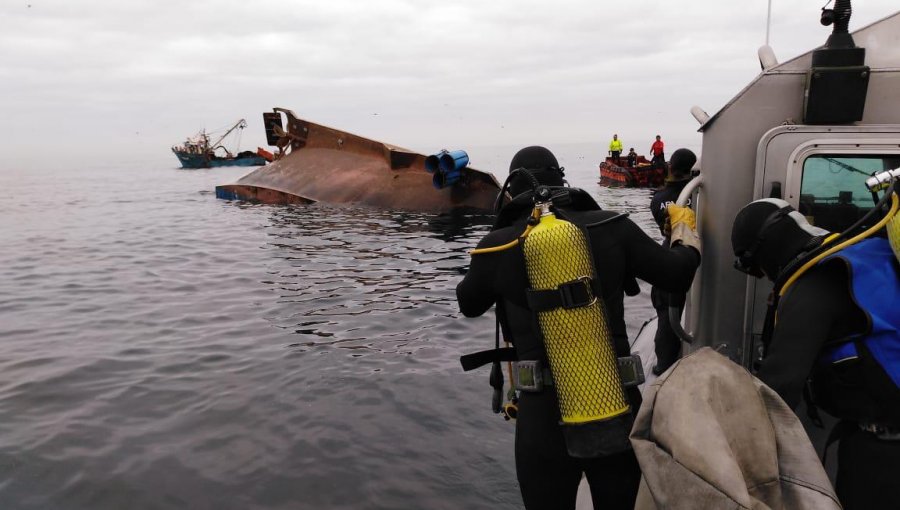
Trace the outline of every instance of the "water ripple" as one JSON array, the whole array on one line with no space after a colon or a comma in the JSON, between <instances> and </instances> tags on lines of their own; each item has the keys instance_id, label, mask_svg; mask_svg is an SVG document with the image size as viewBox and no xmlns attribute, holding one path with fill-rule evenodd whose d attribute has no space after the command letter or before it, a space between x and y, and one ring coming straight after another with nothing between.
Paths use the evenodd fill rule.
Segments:
<instances>
[{"instance_id":1,"label":"water ripple","mask_svg":"<svg viewBox=\"0 0 900 510\"><path fill-rule=\"evenodd\" d=\"M13 509L200 509L519 508L512 453L513 427L490 413L487 373L463 374L458 367L458 355L492 344L492 316L463 321L457 312L454 289L468 265L468 251L487 230L491 218L438 216L320 205L275 207L217 201L210 192L216 184L233 181L244 169L177 171L168 162L12 172L4 207L17 213L0 215L5 242L0 258L0 506ZM646 208L650 194L645 190L607 190L596 187L594 168L568 171L606 207L624 210L649 232L655 230ZM637 312L628 322L636 328L650 312L646 296L628 301Z\"/></svg>"}]
</instances>

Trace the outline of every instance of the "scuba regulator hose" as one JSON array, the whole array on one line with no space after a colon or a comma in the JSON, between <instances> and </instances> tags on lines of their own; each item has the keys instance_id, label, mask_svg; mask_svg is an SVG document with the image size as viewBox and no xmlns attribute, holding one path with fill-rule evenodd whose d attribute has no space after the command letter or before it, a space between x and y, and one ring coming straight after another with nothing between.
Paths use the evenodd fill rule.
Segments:
<instances>
[{"instance_id":1,"label":"scuba regulator hose","mask_svg":"<svg viewBox=\"0 0 900 510\"><path fill-rule=\"evenodd\" d=\"M872 209L856 222L842 232L832 234L825 238L820 245L807 252L801 253L795 260L788 264L779 276L775 279L771 298L768 304L761 337L763 348L767 349L773 335L776 318L776 313L780 299L795 282L806 272L826 257L869 237L889 223L897 214L900 209L900 200L896 186L900 179L894 177L890 182L885 193ZM891 203L890 208L883 218L871 227L852 237L853 233L866 223L870 219L884 209L889 199ZM875 197L877 189L872 189ZM797 270L792 269L800 265Z\"/></svg>"},{"instance_id":2,"label":"scuba regulator hose","mask_svg":"<svg viewBox=\"0 0 900 510\"><path fill-rule=\"evenodd\" d=\"M526 238L531 231L538 223L541 209L535 208L529 217L525 230L516 239L505 244L486 248L474 249L470 251L470 255L493 253L510 249Z\"/></svg>"},{"instance_id":3,"label":"scuba regulator hose","mask_svg":"<svg viewBox=\"0 0 900 510\"><path fill-rule=\"evenodd\" d=\"M885 194L875 207L855 224L839 235L827 238L820 247L809 254L812 258L804 262L802 266L790 275L778 291L778 296L783 296L791 285L803 274L817 263L828 256L840 250L857 243L869 237L882 228L891 220L900 208L900 200L895 189L896 180L889 187ZM841 239L846 237L876 212L882 209L886 203L887 199L891 199L891 206L888 212L880 221L861 233L841 243Z\"/></svg>"},{"instance_id":4,"label":"scuba regulator hose","mask_svg":"<svg viewBox=\"0 0 900 510\"><path fill-rule=\"evenodd\" d=\"M532 191L536 198L545 198L540 195L546 195L549 199L549 190L547 189L546 193L542 193L542 187L536 177L529 172L524 168L519 168L512 171L507 178L502 186L495 203L495 212L499 212L503 204L503 200L514 177L518 175L524 175L529 181L532 187ZM471 250L470 255L493 253L506 250L515 246L525 239L534 227L538 224L540 215L540 209L535 207L527 221L527 225L523 232L514 240L502 245Z\"/></svg>"}]
</instances>

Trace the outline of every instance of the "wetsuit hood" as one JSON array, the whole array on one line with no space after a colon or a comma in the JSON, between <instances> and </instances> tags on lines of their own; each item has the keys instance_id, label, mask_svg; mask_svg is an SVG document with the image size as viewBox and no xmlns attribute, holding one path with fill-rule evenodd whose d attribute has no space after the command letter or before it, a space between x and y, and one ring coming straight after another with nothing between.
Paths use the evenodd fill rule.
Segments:
<instances>
[{"instance_id":1,"label":"wetsuit hood","mask_svg":"<svg viewBox=\"0 0 900 510\"><path fill-rule=\"evenodd\" d=\"M516 171L525 171L532 175L539 184L550 186L561 186L565 185L564 170L559 164L555 156L550 150L540 146L530 146L520 150L515 154L510 163L509 170L511 174ZM515 175L508 186L511 196L515 197L525 192L532 190L532 181L523 175Z\"/></svg>"},{"instance_id":2,"label":"wetsuit hood","mask_svg":"<svg viewBox=\"0 0 900 510\"><path fill-rule=\"evenodd\" d=\"M676 181L688 179L692 168L697 161L697 157L691 150L684 148L680 148L673 153L670 159L670 171L668 181Z\"/></svg>"},{"instance_id":3,"label":"wetsuit hood","mask_svg":"<svg viewBox=\"0 0 900 510\"><path fill-rule=\"evenodd\" d=\"M760 277L764 275L774 281L790 262L829 233L826 230L810 225L804 216L795 210L785 200L768 198L752 202L739 211L734 221L732 232L732 245L734 254L737 258L736 267L754 276Z\"/></svg>"}]
</instances>

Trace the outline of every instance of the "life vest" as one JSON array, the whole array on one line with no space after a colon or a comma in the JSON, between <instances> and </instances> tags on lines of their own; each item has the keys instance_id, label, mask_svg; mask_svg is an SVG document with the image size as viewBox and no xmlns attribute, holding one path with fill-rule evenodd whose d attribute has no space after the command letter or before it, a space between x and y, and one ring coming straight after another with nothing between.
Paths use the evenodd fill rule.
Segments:
<instances>
[{"instance_id":1,"label":"life vest","mask_svg":"<svg viewBox=\"0 0 900 510\"><path fill-rule=\"evenodd\" d=\"M821 263L836 259L844 260L850 272L850 288L854 300L866 315L870 326L868 330L825 349L818 360L820 369L830 371L840 379L841 365L863 360L867 363L871 360L877 367L865 365L867 370L879 370L886 376L862 377L863 390L878 397L885 405L889 405L891 398L900 395L900 269L887 239L880 238L869 238L825 258ZM831 412L829 408L844 406L835 403L822 406ZM874 387L872 381L882 381L879 387ZM867 351L864 355L860 349Z\"/></svg>"}]
</instances>

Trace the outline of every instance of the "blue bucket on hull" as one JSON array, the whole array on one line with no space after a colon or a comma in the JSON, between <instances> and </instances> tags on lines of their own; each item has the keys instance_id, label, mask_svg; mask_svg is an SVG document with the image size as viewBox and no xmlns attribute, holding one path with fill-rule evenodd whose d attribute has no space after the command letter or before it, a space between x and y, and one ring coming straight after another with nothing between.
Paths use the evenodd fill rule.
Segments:
<instances>
[{"instance_id":1,"label":"blue bucket on hull","mask_svg":"<svg viewBox=\"0 0 900 510\"><path fill-rule=\"evenodd\" d=\"M438 155L438 167L433 176L433 186L438 189L454 185L461 177L462 171L468 164L469 160L467 152L460 150L454 151L443 151Z\"/></svg>"},{"instance_id":2,"label":"blue bucket on hull","mask_svg":"<svg viewBox=\"0 0 900 510\"><path fill-rule=\"evenodd\" d=\"M437 189L441 189L448 186L451 186L457 182L460 178L462 172L456 171L449 173L439 171L434 173L433 180L433 186Z\"/></svg>"},{"instance_id":3,"label":"blue bucket on hull","mask_svg":"<svg viewBox=\"0 0 900 510\"><path fill-rule=\"evenodd\" d=\"M439 169L445 173L459 172L468 165L469 159L467 153L462 150L457 150L444 153L439 158Z\"/></svg>"},{"instance_id":4,"label":"blue bucket on hull","mask_svg":"<svg viewBox=\"0 0 900 510\"><path fill-rule=\"evenodd\" d=\"M427 156L424 163L425 169L428 173L434 173L439 170L440 166L440 160L441 156L447 153L447 151L443 151Z\"/></svg>"}]
</instances>

